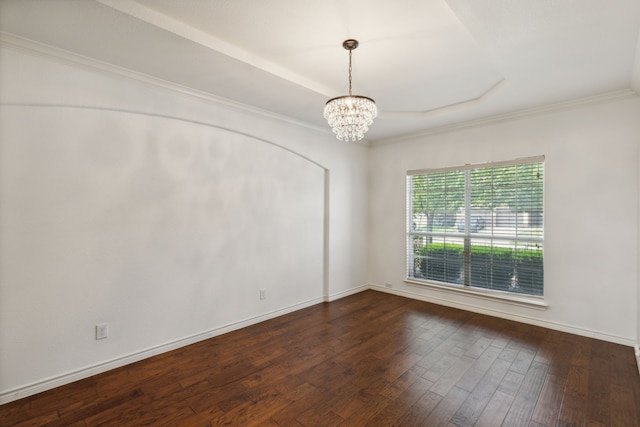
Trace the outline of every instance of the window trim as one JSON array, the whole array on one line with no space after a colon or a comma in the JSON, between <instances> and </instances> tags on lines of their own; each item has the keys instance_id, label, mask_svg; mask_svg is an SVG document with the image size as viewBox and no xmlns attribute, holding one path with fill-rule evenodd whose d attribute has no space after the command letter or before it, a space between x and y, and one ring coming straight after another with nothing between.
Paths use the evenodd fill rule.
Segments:
<instances>
[{"instance_id":1,"label":"window trim","mask_svg":"<svg viewBox=\"0 0 640 427\"><path fill-rule=\"evenodd\" d=\"M405 277L404 282L411 285L423 288L428 288L445 292L470 296L480 298L487 300L508 303L514 305L522 306L544 310L549 309L549 304L544 296L539 296L512 293L496 290L485 290L481 288L471 288L466 286L426 280L417 280L409 277Z\"/></svg>"},{"instance_id":2,"label":"window trim","mask_svg":"<svg viewBox=\"0 0 640 427\"><path fill-rule=\"evenodd\" d=\"M476 297L488 300L503 302L516 305L545 310L549 307L545 293L540 296L514 293L492 289L487 289L425 279L418 279L408 276L407 269L410 254L405 248L405 277L404 282L410 285L458 294ZM514 166L533 163L544 163L545 159L544 155L502 161L470 164L438 168L432 168L408 170L406 174L406 178L418 175L456 171L464 171L482 168L493 168L507 166ZM411 193L407 187L405 193L406 201L405 206L409 207ZM411 210L407 208L406 215L408 225L411 220ZM427 233L413 232L414 235L429 235L433 236L439 233ZM539 239L532 236L521 239L528 241ZM509 240L521 240L516 236L510 236ZM470 232L468 237L482 237ZM465 215L470 215L465 207ZM544 241L544 236L539 240ZM408 231L404 231L407 236Z\"/></svg>"},{"instance_id":3,"label":"window trim","mask_svg":"<svg viewBox=\"0 0 640 427\"><path fill-rule=\"evenodd\" d=\"M431 168L411 170L407 171L407 176L411 176L432 173L469 170L483 168L509 166L514 166L524 164L544 162L546 156L543 155L539 156L535 156L503 161L470 164L468 163L464 165L439 168Z\"/></svg>"}]
</instances>

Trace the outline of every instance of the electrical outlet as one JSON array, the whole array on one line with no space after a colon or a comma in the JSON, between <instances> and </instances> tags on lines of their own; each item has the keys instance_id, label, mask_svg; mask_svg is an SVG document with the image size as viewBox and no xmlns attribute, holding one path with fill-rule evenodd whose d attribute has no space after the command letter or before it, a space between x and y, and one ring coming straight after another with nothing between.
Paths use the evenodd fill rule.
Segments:
<instances>
[{"instance_id":1,"label":"electrical outlet","mask_svg":"<svg viewBox=\"0 0 640 427\"><path fill-rule=\"evenodd\" d=\"M392 288L392 284L389 282L385 282L384 284L386 288Z\"/></svg>"},{"instance_id":2,"label":"electrical outlet","mask_svg":"<svg viewBox=\"0 0 640 427\"><path fill-rule=\"evenodd\" d=\"M101 323L103 324L98 324L96 325L95 334L95 339L97 340L106 339L108 336L108 324L106 323Z\"/></svg>"},{"instance_id":3,"label":"electrical outlet","mask_svg":"<svg viewBox=\"0 0 640 427\"><path fill-rule=\"evenodd\" d=\"M260 289L260 300L265 300L266 298L266 289Z\"/></svg>"}]
</instances>

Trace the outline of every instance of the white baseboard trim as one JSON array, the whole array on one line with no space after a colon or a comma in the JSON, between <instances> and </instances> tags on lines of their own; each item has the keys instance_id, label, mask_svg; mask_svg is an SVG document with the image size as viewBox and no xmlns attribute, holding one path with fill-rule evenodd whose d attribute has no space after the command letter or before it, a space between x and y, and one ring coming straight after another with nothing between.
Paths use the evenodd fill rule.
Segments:
<instances>
[{"instance_id":1,"label":"white baseboard trim","mask_svg":"<svg viewBox=\"0 0 640 427\"><path fill-rule=\"evenodd\" d=\"M370 284L366 284L361 286L343 291L325 296L324 301L329 302L337 300L348 296L362 292L370 289Z\"/></svg>"},{"instance_id":2,"label":"white baseboard trim","mask_svg":"<svg viewBox=\"0 0 640 427\"><path fill-rule=\"evenodd\" d=\"M497 310L489 309L470 304L460 303L441 298L381 286L369 283L358 287L306 301L226 325L181 339L117 358L68 373L4 392L0 393L0 405L45 391L142 360L163 353L170 351L261 322L323 302L331 302L367 290L372 290L478 313L574 334L634 347L640 374L640 345L629 339L622 337L553 322L544 321L526 316L516 315Z\"/></svg>"},{"instance_id":3,"label":"white baseboard trim","mask_svg":"<svg viewBox=\"0 0 640 427\"><path fill-rule=\"evenodd\" d=\"M258 323L320 303L324 301L323 296L313 299L229 324L187 337L97 364L84 368L0 393L0 405L42 392L76 381L133 363L148 358L211 338Z\"/></svg>"},{"instance_id":4,"label":"white baseboard trim","mask_svg":"<svg viewBox=\"0 0 640 427\"><path fill-rule=\"evenodd\" d=\"M513 314L498 310L490 309L471 304L456 302L450 300L429 295L425 295L386 287L374 284L369 284L369 289L432 303L477 313L533 325L559 331L615 343L628 346L633 347L635 343L633 339L586 329L564 324L542 320L526 316Z\"/></svg>"}]
</instances>

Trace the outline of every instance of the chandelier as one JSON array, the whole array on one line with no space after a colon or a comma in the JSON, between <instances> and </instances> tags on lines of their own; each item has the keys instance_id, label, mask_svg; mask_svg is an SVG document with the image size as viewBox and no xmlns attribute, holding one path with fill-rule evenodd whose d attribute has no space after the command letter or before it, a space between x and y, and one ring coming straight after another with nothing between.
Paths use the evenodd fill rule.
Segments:
<instances>
[{"instance_id":1,"label":"chandelier","mask_svg":"<svg viewBox=\"0 0 640 427\"><path fill-rule=\"evenodd\" d=\"M361 140L377 115L377 108L373 99L364 96L352 95L352 51L357 48L359 44L357 40L349 39L343 42L342 47L349 51L349 95L341 96L333 98L326 102L324 110L324 116L330 126L338 139L342 141L352 141Z\"/></svg>"}]
</instances>

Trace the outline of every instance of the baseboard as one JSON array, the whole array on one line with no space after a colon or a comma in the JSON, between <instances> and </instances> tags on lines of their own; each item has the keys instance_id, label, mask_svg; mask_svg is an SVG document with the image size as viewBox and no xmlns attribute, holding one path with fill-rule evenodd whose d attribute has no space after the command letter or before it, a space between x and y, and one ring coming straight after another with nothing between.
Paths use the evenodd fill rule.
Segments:
<instances>
[{"instance_id":1,"label":"baseboard","mask_svg":"<svg viewBox=\"0 0 640 427\"><path fill-rule=\"evenodd\" d=\"M397 289L385 287L373 284L369 284L369 289L423 301L491 316L533 325L569 333L633 347L635 343L634 340L623 337L586 329L564 324L542 320L522 315L517 315L498 310L490 309L471 304L455 302L450 300L429 295L425 295Z\"/></svg>"},{"instance_id":2,"label":"baseboard","mask_svg":"<svg viewBox=\"0 0 640 427\"><path fill-rule=\"evenodd\" d=\"M232 323L197 334L117 358L71 372L7 391L0 393L0 405L42 392L114 369L148 358L189 345L261 322L323 302L325 298L319 297L280 309Z\"/></svg>"},{"instance_id":3,"label":"baseboard","mask_svg":"<svg viewBox=\"0 0 640 427\"><path fill-rule=\"evenodd\" d=\"M170 351L261 322L323 302L331 302L369 289L450 307L534 325L629 346L634 347L640 374L640 345L626 338L547 321L543 321L525 316L515 315L497 310L488 309L474 305L454 302L446 299L371 284L368 284L322 297L316 298L264 314L228 324L208 331L117 358L82 369L0 393L0 405L39 393L79 380L133 363L156 355Z\"/></svg>"},{"instance_id":4,"label":"baseboard","mask_svg":"<svg viewBox=\"0 0 640 427\"><path fill-rule=\"evenodd\" d=\"M349 289L345 291L340 292L325 296L324 302L330 302L355 294L365 291L371 288L369 284L367 284L354 288Z\"/></svg>"}]
</instances>

